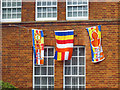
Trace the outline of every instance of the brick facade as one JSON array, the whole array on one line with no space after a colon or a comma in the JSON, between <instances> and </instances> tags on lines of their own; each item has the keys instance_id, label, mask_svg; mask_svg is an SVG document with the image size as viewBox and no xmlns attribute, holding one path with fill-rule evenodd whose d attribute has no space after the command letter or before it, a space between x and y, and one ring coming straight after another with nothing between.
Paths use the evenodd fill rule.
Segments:
<instances>
[{"instance_id":1,"label":"brick facade","mask_svg":"<svg viewBox=\"0 0 120 90\"><path fill-rule=\"evenodd\" d=\"M89 5L89 20L81 21L66 21L66 12L65 14L66 9L65 2L59 2L58 5L58 19L57 21L47 22L36 22L35 19L35 2L23 2L22 15L22 22L20 23L2 23L2 76L2 80L6 82L8 82L14 85L19 88L32 88L32 83L33 83L32 79L33 71L33 64L32 66L33 61L32 52L33 54L32 45L32 36L31 29L33 28L42 29L44 33L45 39L45 45L48 46L55 46L55 37L54 31L48 31L51 30L71 30L71 29L75 30L74 45L84 45L86 49L86 88L118 88L119 77L118 66L119 59L118 54L118 50L119 50L118 46L119 42L118 43L119 37L119 24L120 24L118 20L119 16L119 10L118 10L120 6L118 2L90 2ZM91 52L89 38L88 33L86 29L88 27L94 26L96 25L102 25L101 29L102 37L102 45L105 57L105 60L99 63L95 64L94 65L91 61L92 57L91 56ZM55 74L54 87L57 88L63 88L63 62L61 62L55 61ZM15 25L14 24L23 26L28 27L28 29L11 26L10 28L9 24Z\"/></svg>"}]
</instances>

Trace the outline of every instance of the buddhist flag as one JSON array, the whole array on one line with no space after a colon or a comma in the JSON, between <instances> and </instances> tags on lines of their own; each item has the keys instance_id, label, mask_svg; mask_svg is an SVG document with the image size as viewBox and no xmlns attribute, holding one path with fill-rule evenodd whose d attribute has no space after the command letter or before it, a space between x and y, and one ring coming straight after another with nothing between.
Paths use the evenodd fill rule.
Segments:
<instances>
[{"instance_id":1,"label":"buddhist flag","mask_svg":"<svg viewBox=\"0 0 120 90\"><path fill-rule=\"evenodd\" d=\"M37 65L43 65L44 63L44 40L43 31L41 30L36 29L32 29L32 33L33 45L34 59L34 63Z\"/></svg>"},{"instance_id":2,"label":"buddhist flag","mask_svg":"<svg viewBox=\"0 0 120 90\"><path fill-rule=\"evenodd\" d=\"M95 26L88 28L87 29L89 35L90 41L91 50L92 58L92 62L97 63L95 62L99 62L105 59L102 48L101 43L101 26L99 25L100 26Z\"/></svg>"},{"instance_id":3,"label":"buddhist flag","mask_svg":"<svg viewBox=\"0 0 120 90\"><path fill-rule=\"evenodd\" d=\"M64 31L55 31L56 45L56 50L54 59L60 61L66 60L70 60L72 56L73 48L73 44L74 34L74 30L66 30Z\"/></svg>"}]
</instances>

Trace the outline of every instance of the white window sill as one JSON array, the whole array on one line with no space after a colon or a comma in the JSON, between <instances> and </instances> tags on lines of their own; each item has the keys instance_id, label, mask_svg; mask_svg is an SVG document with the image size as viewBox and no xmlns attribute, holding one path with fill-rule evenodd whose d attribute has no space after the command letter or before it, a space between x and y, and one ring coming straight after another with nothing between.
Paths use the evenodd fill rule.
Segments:
<instances>
[{"instance_id":1,"label":"white window sill","mask_svg":"<svg viewBox=\"0 0 120 90\"><path fill-rule=\"evenodd\" d=\"M58 19L56 18L37 18L36 21L56 21Z\"/></svg>"},{"instance_id":2,"label":"white window sill","mask_svg":"<svg viewBox=\"0 0 120 90\"><path fill-rule=\"evenodd\" d=\"M1 22L21 22L21 19L2 19Z\"/></svg>"},{"instance_id":3,"label":"white window sill","mask_svg":"<svg viewBox=\"0 0 120 90\"><path fill-rule=\"evenodd\" d=\"M88 17L66 17L66 20L88 20Z\"/></svg>"}]
</instances>

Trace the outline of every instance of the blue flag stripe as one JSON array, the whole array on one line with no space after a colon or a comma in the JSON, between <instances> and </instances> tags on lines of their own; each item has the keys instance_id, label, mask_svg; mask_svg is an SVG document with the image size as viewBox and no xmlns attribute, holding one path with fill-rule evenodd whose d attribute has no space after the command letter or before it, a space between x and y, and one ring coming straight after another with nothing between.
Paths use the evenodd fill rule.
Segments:
<instances>
[{"instance_id":1,"label":"blue flag stripe","mask_svg":"<svg viewBox=\"0 0 120 90\"><path fill-rule=\"evenodd\" d=\"M72 31L68 31L70 32L55 32L55 35L60 36L65 36L70 35L74 35L74 32Z\"/></svg>"}]
</instances>

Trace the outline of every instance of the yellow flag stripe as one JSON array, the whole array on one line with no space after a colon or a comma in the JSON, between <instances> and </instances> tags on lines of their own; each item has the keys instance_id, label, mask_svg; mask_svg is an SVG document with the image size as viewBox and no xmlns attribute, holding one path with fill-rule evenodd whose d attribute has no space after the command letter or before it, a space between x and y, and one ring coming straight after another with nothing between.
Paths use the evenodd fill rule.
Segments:
<instances>
[{"instance_id":1,"label":"yellow flag stripe","mask_svg":"<svg viewBox=\"0 0 120 90\"><path fill-rule=\"evenodd\" d=\"M58 52L57 59L57 60L61 60L61 52Z\"/></svg>"},{"instance_id":2,"label":"yellow flag stripe","mask_svg":"<svg viewBox=\"0 0 120 90\"><path fill-rule=\"evenodd\" d=\"M64 40L73 39L75 37L73 35L61 36L56 36L58 35L55 36L57 40Z\"/></svg>"}]
</instances>

